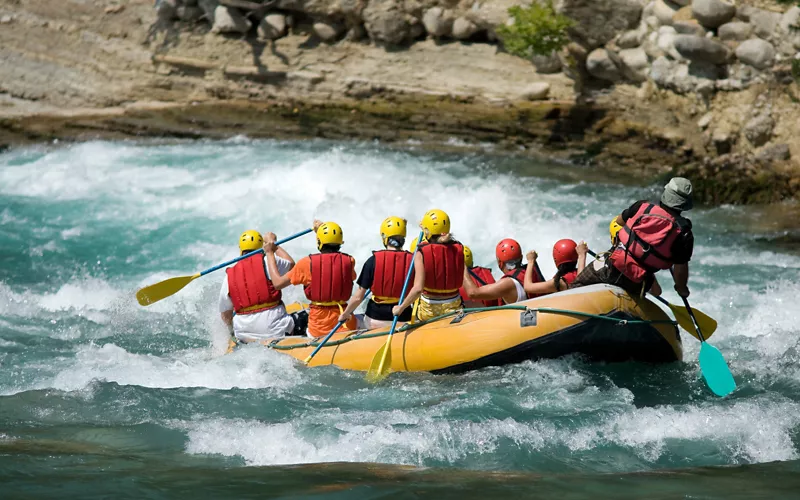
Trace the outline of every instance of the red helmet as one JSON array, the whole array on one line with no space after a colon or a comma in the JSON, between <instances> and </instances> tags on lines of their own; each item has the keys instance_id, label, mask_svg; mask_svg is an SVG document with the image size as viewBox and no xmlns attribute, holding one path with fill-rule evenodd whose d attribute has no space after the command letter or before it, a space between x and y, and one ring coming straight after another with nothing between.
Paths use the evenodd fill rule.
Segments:
<instances>
[{"instance_id":1,"label":"red helmet","mask_svg":"<svg viewBox=\"0 0 800 500\"><path fill-rule=\"evenodd\" d=\"M577 262L578 258L577 249L576 251L577 244L574 240L568 239L564 239L557 241L553 248L553 256L556 267L558 267L565 263Z\"/></svg>"},{"instance_id":2,"label":"red helmet","mask_svg":"<svg viewBox=\"0 0 800 500\"><path fill-rule=\"evenodd\" d=\"M522 260L523 256L520 244L514 239L507 238L500 241L496 247L496 256L497 260L503 263L513 261Z\"/></svg>"}]
</instances>

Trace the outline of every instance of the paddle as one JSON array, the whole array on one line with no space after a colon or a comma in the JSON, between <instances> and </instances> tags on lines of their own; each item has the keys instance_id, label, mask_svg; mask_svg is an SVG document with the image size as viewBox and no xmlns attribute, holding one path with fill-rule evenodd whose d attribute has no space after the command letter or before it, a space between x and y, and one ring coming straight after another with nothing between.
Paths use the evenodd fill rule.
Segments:
<instances>
[{"instance_id":1,"label":"paddle","mask_svg":"<svg viewBox=\"0 0 800 500\"><path fill-rule=\"evenodd\" d=\"M701 348L699 356L699 361L701 372L712 392L721 397L726 396L735 390L736 384L728 366L722 354L718 349L706 342L700 327L686 297L681 297L690 317L694 323L698 335L701 342ZM671 267L670 271L674 280L674 272Z\"/></svg>"},{"instance_id":2,"label":"paddle","mask_svg":"<svg viewBox=\"0 0 800 500\"><path fill-rule=\"evenodd\" d=\"M303 361L307 366L313 358L317 353L327 342L331 337L345 322L341 321L336 324L336 325L324 338L322 341L308 357ZM363 301L368 299L371 293L369 290L365 295Z\"/></svg>"},{"instance_id":3,"label":"paddle","mask_svg":"<svg viewBox=\"0 0 800 500\"><path fill-rule=\"evenodd\" d=\"M136 298L140 305L146 306L161 300L176 293L194 280L200 277L254 255L263 252L263 249L259 249L213 267L192 275L171 278L143 288L136 292ZM312 229L306 229L277 242L278 245L282 244L309 233L312 232Z\"/></svg>"},{"instance_id":4,"label":"paddle","mask_svg":"<svg viewBox=\"0 0 800 500\"><path fill-rule=\"evenodd\" d=\"M670 308L678 323L684 330L699 340L702 340L698 334L691 317L686 307L673 304L660 296L649 295L658 300ZM704 313L698 309L694 309L693 312L699 326L704 333L706 339L710 338L717 329L717 321ZM596 253L589 249L588 252L592 257L597 257Z\"/></svg>"},{"instance_id":5,"label":"paddle","mask_svg":"<svg viewBox=\"0 0 800 500\"><path fill-rule=\"evenodd\" d=\"M378 350L374 356L366 376L367 382L375 383L383 379L388 375L391 365L391 343L397 324L399 316L394 316L392 324L388 334L386 343ZM405 298L409 280L414 268L414 261L413 258L405 279L398 303L402 303ZM421 241L425 233L421 230L417 241ZM415 252L419 251L419 245Z\"/></svg>"}]
</instances>

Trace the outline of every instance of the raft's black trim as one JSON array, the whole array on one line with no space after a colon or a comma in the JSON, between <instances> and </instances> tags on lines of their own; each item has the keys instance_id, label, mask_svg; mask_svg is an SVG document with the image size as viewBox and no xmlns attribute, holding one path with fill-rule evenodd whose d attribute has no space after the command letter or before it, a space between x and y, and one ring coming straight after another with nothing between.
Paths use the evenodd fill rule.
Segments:
<instances>
[{"instance_id":1,"label":"raft's black trim","mask_svg":"<svg viewBox=\"0 0 800 500\"><path fill-rule=\"evenodd\" d=\"M614 325L598 318L591 318L573 326L472 361L431 372L437 374L446 374L461 373L490 366L497 366L544 358L556 358L571 354L582 354L593 360L612 362L618 362L630 360L655 363L673 362L678 360L672 346L652 324L638 323L630 323L623 325ZM604 316L620 320L634 320L639 319L627 313L615 312ZM677 327L673 326L676 338L680 341Z\"/></svg>"}]
</instances>

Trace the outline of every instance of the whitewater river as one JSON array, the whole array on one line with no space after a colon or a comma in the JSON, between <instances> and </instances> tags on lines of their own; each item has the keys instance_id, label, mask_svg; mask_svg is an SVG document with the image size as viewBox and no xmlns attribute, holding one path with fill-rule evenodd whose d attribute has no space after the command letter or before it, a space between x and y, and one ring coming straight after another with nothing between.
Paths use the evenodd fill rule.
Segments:
<instances>
[{"instance_id":1,"label":"whitewater river","mask_svg":"<svg viewBox=\"0 0 800 500\"><path fill-rule=\"evenodd\" d=\"M656 498L659 494L738 498L769 491L772 497L793 497L800 489L800 374L796 295L800 289L800 256L770 242L781 235L751 220L742 208L695 209L696 244L691 281L693 304L720 321L712 341L726 356L739 388L727 399L715 398L698 377L698 342L684 333L685 362L662 366L639 364L592 364L575 357L486 369L462 375L395 374L377 387L366 384L362 375L333 368L307 369L289 357L254 346L223 356L227 335L216 313L221 271L196 281L175 296L144 309L133 297L139 287L173 276L194 273L237 255L237 235L250 227L284 236L308 227L314 217L342 224L346 250L361 264L380 243L377 226L388 214L418 220L427 208L440 207L451 215L454 234L473 249L478 263L491 266L495 242L509 236L540 252L544 274L555 272L549 250L558 238L586 239L594 249L606 249L608 220L636 199L654 196L657 190L579 181L591 171L555 165L526 166L526 178L509 174L528 162L473 153L445 155L351 144L238 140L157 144L101 142L14 150L0 154L0 488L14 497L27 495L156 497L189 493L229 496L260 492L266 496L315 495L338 498L405 497L427 494L456 498L547 493L565 498L590 494ZM314 251L314 238L308 235L285 246L295 258ZM288 300L301 299L302 290L289 290ZM680 301L667 285L669 300Z\"/></svg>"}]
</instances>

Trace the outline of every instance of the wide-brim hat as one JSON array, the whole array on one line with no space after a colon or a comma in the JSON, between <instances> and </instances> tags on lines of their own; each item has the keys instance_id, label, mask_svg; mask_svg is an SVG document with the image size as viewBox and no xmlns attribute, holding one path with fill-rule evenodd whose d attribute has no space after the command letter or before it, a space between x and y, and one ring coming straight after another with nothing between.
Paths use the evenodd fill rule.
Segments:
<instances>
[{"instance_id":1,"label":"wide-brim hat","mask_svg":"<svg viewBox=\"0 0 800 500\"><path fill-rule=\"evenodd\" d=\"M666 206L681 211L691 210L693 208L692 189L692 184L688 179L681 177L673 177L665 187L661 199L661 203Z\"/></svg>"}]
</instances>

